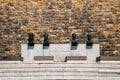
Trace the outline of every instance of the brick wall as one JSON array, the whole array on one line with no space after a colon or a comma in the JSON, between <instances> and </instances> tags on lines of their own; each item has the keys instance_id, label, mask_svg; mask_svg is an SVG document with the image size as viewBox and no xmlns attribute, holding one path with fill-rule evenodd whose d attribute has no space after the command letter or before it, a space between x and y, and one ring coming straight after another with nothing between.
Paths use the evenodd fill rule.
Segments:
<instances>
[{"instance_id":1,"label":"brick wall","mask_svg":"<svg viewBox=\"0 0 120 80\"><path fill-rule=\"evenodd\" d=\"M101 55L110 56L116 56L120 55L120 4L120 0L33 0L28 0L24 1L20 0L1 0L0 3L0 55L3 56L20 56L20 52L21 46L20 46L22 43L27 44L28 42L28 33L32 31L35 35L35 44L39 44L43 43L43 36L44 32L48 32L49 34L50 39L50 43L58 43L56 44L65 43L70 43L71 35L72 32L75 32L77 35L78 40L79 38L79 43L85 43L86 41L86 36L87 32L91 32L93 36L94 43L98 43L102 45L100 46L101 50Z\"/></svg>"}]
</instances>

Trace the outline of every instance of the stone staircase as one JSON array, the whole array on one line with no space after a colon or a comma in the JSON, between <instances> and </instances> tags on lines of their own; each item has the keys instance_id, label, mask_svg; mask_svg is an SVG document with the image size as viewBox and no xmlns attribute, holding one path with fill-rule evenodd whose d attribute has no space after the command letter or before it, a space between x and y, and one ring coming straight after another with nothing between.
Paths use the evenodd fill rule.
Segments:
<instances>
[{"instance_id":1,"label":"stone staircase","mask_svg":"<svg viewBox=\"0 0 120 80\"><path fill-rule=\"evenodd\" d=\"M120 80L120 63L33 63L17 62L0 62L0 80L45 80L43 79L50 80L75 80L73 79L80 80Z\"/></svg>"}]
</instances>

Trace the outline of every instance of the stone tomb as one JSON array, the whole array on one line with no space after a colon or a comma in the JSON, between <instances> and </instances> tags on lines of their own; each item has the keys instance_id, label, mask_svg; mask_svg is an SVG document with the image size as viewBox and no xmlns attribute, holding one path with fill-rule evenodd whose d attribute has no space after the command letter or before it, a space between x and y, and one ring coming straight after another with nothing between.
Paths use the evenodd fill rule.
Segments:
<instances>
[{"instance_id":1,"label":"stone tomb","mask_svg":"<svg viewBox=\"0 0 120 80\"><path fill-rule=\"evenodd\" d=\"M44 46L41 44L35 44L35 46L33 47L28 47L28 45L26 44L22 44L21 47L21 56L23 57L23 61L34 61L34 57L37 56L52 56L54 57L54 61L57 62L64 62L66 57L69 56L86 56L87 58L87 62L96 62L96 58L99 57L100 57L100 51L99 44L93 44L92 48L90 49L88 49L86 48L86 44L78 44L78 46L71 46L71 44L51 44L48 46Z\"/></svg>"}]
</instances>

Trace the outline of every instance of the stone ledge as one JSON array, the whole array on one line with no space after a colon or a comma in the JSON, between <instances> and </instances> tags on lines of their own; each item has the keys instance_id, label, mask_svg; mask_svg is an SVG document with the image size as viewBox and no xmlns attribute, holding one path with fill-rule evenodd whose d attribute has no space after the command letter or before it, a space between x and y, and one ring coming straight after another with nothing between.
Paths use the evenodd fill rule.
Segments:
<instances>
[{"instance_id":1,"label":"stone ledge","mask_svg":"<svg viewBox=\"0 0 120 80\"><path fill-rule=\"evenodd\" d=\"M0 61L23 61L23 57L8 57L0 56Z\"/></svg>"},{"instance_id":2,"label":"stone ledge","mask_svg":"<svg viewBox=\"0 0 120 80\"><path fill-rule=\"evenodd\" d=\"M87 60L86 56L68 56L65 58L65 62L70 61L78 61L83 60L81 61L86 60Z\"/></svg>"},{"instance_id":3,"label":"stone ledge","mask_svg":"<svg viewBox=\"0 0 120 80\"><path fill-rule=\"evenodd\" d=\"M52 56L35 56L34 59L36 61L54 61L54 57Z\"/></svg>"},{"instance_id":4,"label":"stone ledge","mask_svg":"<svg viewBox=\"0 0 120 80\"><path fill-rule=\"evenodd\" d=\"M100 59L102 61L120 61L120 56L101 56Z\"/></svg>"}]
</instances>

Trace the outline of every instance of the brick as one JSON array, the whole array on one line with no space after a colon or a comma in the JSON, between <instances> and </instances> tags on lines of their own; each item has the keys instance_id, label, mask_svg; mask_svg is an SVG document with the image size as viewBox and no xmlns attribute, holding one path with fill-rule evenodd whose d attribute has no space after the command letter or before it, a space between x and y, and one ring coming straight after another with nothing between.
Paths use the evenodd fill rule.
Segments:
<instances>
[{"instance_id":1,"label":"brick","mask_svg":"<svg viewBox=\"0 0 120 80\"><path fill-rule=\"evenodd\" d=\"M101 44L101 54L109 56L113 54L113 52L115 57L115 54L120 55L120 51L119 47L120 41L120 22L119 18L120 18L119 12L120 14L119 6L120 0L58 0L30 0L26 0L26 4L24 0L18 0L14 3L6 3L9 1L7 0L1 0L0 7L0 41L1 45L0 46L0 51L4 53L0 55L7 55L11 56L12 55L16 56L20 55L20 44L27 44L28 42L28 33L30 32L34 32L35 34L35 43L42 43L43 41L43 35L47 30L50 35L50 43L70 43L71 36L71 32L75 32L76 33L79 40L77 41L82 44L86 42L86 34L87 32L91 32L93 37L94 43L98 43ZM10 49L12 49L9 51L4 51L8 45L11 45ZM107 47L109 44L110 48ZM12 50L12 54L10 54L11 52ZM11 44L16 44L14 45Z\"/></svg>"}]
</instances>

